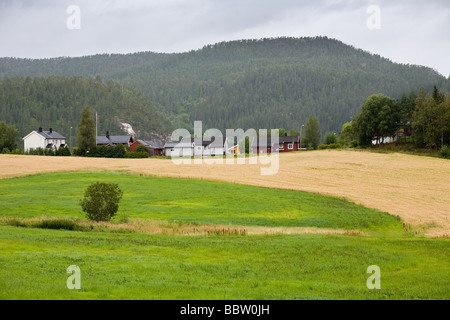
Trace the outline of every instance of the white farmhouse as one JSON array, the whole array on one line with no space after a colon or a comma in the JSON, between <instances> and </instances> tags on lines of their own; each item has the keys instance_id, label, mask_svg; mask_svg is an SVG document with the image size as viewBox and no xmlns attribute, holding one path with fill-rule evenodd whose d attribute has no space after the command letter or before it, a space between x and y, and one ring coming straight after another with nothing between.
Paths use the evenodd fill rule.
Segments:
<instances>
[{"instance_id":1,"label":"white farmhouse","mask_svg":"<svg viewBox=\"0 0 450 320\"><path fill-rule=\"evenodd\" d=\"M41 148L45 149L47 148L51 148L55 150L59 148L60 146L64 147L66 144L66 138L57 132L53 131L51 127L48 131L43 131L41 127L37 131L33 131L29 134L23 138L24 143L24 147L25 153L31 149L36 149Z\"/></svg>"},{"instance_id":2,"label":"white farmhouse","mask_svg":"<svg viewBox=\"0 0 450 320\"><path fill-rule=\"evenodd\" d=\"M227 138L221 138L215 139L209 138L199 139L187 138L188 139L183 139L179 142L167 142L164 147L165 155L169 157L184 157L201 156L205 157L214 156L222 156L228 154L229 146Z\"/></svg>"}]
</instances>

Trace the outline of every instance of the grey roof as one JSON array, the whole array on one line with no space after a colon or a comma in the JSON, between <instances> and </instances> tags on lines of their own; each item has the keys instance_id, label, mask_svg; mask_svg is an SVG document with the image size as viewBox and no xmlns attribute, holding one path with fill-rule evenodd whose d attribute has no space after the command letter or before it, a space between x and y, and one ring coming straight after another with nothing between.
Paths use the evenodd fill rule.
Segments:
<instances>
[{"instance_id":1,"label":"grey roof","mask_svg":"<svg viewBox=\"0 0 450 320\"><path fill-rule=\"evenodd\" d=\"M211 140L213 141L208 145L211 147L213 147L217 148L224 147L225 143L227 139L226 137L221 137L223 138L218 139L214 137L215 138ZM211 141L210 139L209 141Z\"/></svg>"},{"instance_id":2,"label":"grey roof","mask_svg":"<svg viewBox=\"0 0 450 320\"><path fill-rule=\"evenodd\" d=\"M97 144L100 145L104 145L111 144L111 141L105 136L97 136Z\"/></svg>"},{"instance_id":3,"label":"grey roof","mask_svg":"<svg viewBox=\"0 0 450 320\"><path fill-rule=\"evenodd\" d=\"M183 139L179 142L175 142L171 141L167 142L164 146L164 148L172 148L176 147L181 148L187 148L191 147L193 143L195 143L197 139L193 138L186 138L188 139ZM225 142L226 138L218 139L212 139L204 138L202 141L202 146L204 147L208 146L215 147L223 147Z\"/></svg>"},{"instance_id":4,"label":"grey roof","mask_svg":"<svg viewBox=\"0 0 450 320\"><path fill-rule=\"evenodd\" d=\"M137 140L140 144L153 149L162 149L165 147L163 146L158 144L152 141L146 140Z\"/></svg>"},{"instance_id":5,"label":"grey roof","mask_svg":"<svg viewBox=\"0 0 450 320\"><path fill-rule=\"evenodd\" d=\"M56 131L49 132L51 131L35 131L42 136L47 139L67 139Z\"/></svg>"},{"instance_id":6,"label":"grey roof","mask_svg":"<svg viewBox=\"0 0 450 320\"><path fill-rule=\"evenodd\" d=\"M250 147L273 147L274 143L271 138L272 137L255 137L252 142L252 146ZM299 136L281 136L283 137L279 137L278 143L291 143L298 142L299 140Z\"/></svg>"},{"instance_id":7,"label":"grey roof","mask_svg":"<svg viewBox=\"0 0 450 320\"><path fill-rule=\"evenodd\" d=\"M180 143L181 142L176 142L168 141L170 142L166 142L164 146L164 148L172 148L177 147Z\"/></svg>"},{"instance_id":8,"label":"grey roof","mask_svg":"<svg viewBox=\"0 0 450 320\"><path fill-rule=\"evenodd\" d=\"M97 136L97 145L106 145L113 144L111 145L120 144L128 144L129 140L130 140L131 136L125 135L116 135L114 136L112 135L108 137L106 136Z\"/></svg>"},{"instance_id":9,"label":"grey roof","mask_svg":"<svg viewBox=\"0 0 450 320\"><path fill-rule=\"evenodd\" d=\"M300 137L298 136L281 136L283 137L279 137L279 142L286 143L290 143L299 142Z\"/></svg>"}]
</instances>

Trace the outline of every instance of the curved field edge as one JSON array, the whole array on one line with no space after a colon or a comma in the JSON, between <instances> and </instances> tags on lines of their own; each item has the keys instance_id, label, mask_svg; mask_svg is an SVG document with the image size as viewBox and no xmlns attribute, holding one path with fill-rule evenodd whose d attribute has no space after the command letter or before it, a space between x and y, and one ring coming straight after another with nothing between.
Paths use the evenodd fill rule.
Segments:
<instances>
[{"instance_id":1,"label":"curved field edge","mask_svg":"<svg viewBox=\"0 0 450 320\"><path fill-rule=\"evenodd\" d=\"M271 176L261 176L262 164L217 165L175 165L170 160L152 159L100 159L69 157L69 158L9 155L0 155L0 178L13 177L39 173L68 171L101 170L128 171L144 175L219 181L283 189L298 190L345 198L369 208L374 208L402 218L408 230L425 230L428 236L439 237L450 235L450 223L448 205L450 201L450 167L449 160L395 153L387 154L377 154L363 151L331 150L310 152L280 154L278 175Z\"/></svg>"},{"instance_id":2,"label":"curved field edge","mask_svg":"<svg viewBox=\"0 0 450 320\"><path fill-rule=\"evenodd\" d=\"M246 227L246 233L253 227L253 233L271 233L285 227L284 233L297 233L301 231L310 232L315 229L333 229L350 233L358 231L403 233L403 225L399 218L373 209L369 209L342 199L299 191L285 190L218 182L171 178L143 177L132 174L112 172L66 172L60 173L40 174L2 180L0 187L0 216L4 218L34 218L38 217L83 218L79 202L89 184L99 181L117 183L124 193L117 216L119 220L134 220L135 231L139 229L138 219L174 222L182 224L193 224L197 226L216 225L214 231L226 226L231 230L233 226Z\"/></svg>"}]
</instances>

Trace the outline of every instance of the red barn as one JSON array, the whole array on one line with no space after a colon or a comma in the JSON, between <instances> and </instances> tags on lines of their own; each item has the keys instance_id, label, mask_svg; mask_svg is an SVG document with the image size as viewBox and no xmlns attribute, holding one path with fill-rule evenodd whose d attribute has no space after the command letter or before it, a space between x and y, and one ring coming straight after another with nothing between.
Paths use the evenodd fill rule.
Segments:
<instances>
[{"instance_id":1,"label":"red barn","mask_svg":"<svg viewBox=\"0 0 450 320\"><path fill-rule=\"evenodd\" d=\"M136 140L135 142L130 145L130 152L134 152L140 145L142 145L146 147L148 151L150 156L162 156L163 154L164 147L152 141L140 140Z\"/></svg>"},{"instance_id":2,"label":"red barn","mask_svg":"<svg viewBox=\"0 0 450 320\"><path fill-rule=\"evenodd\" d=\"M278 144L272 141L271 137L261 137L253 139L251 147L254 154L265 153L272 153L272 150L278 150L279 153L286 152L300 151L300 136L283 136L279 138Z\"/></svg>"}]
</instances>

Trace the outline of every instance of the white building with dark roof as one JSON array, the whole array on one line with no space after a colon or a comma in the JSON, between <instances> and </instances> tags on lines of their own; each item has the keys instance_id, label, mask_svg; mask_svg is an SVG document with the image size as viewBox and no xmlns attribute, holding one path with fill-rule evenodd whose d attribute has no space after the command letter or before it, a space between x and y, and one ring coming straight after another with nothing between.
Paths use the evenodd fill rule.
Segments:
<instances>
[{"instance_id":1,"label":"white building with dark roof","mask_svg":"<svg viewBox=\"0 0 450 320\"><path fill-rule=\"evenodd\" d=\"M175 142L169 141L164 145L165 155L169 157L183 157L202 156L206 157L211 156L221 156L225 155L229 153L229 144L227 138L212 138L198 139L200 141L196 141L197 139L191 138L183 139L179 142Z\"/></svg>"},{"instance_id":2,"label":"white building with dark roof","mask_svg":"<svg viewBox=\"0 0 450 320\"><path fill-rule=\"evenodd\" d=\"M52 130L52 128L49 129L49 131L43 131L41 127L37 130L33 131L29 134L23 138L24 144L24 148L25 152L30 151L30 149L36 149L40 148L44 149L49 148L56 150L60 147L66 147L66 138L57 132Z\"/></svg>"}]
</instances>

